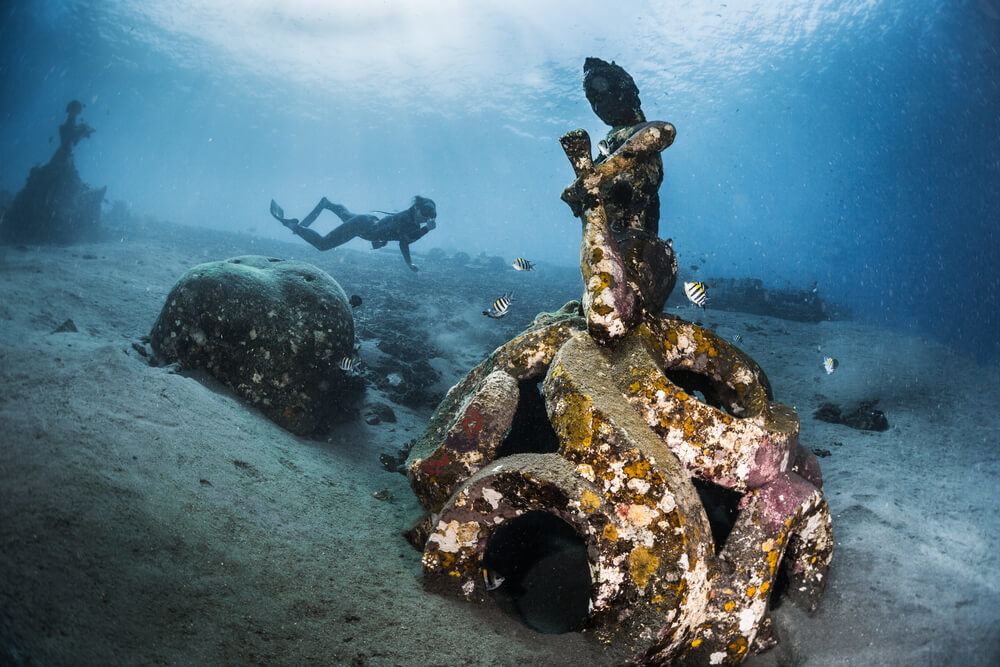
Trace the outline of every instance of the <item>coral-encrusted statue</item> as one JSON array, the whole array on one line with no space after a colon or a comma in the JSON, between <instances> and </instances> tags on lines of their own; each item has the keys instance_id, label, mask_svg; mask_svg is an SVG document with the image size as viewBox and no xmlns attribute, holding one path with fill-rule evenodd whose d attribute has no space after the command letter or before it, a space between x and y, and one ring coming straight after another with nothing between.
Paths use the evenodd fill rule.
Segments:
<instances>
[{"instance_id":1,"label":"coral-encrusted statue","mask_svg":"<svg viewBox=\"0 0 1000 667\"><path fill-rule=\"evenodd\" d=\"M94 132L93 128L77 120L83 109L83 104L73 99L66 107L67 118L59 128L60 144L47 164L31 169L25 186L16 196L0 220L0 242L13 243L77 243L100 239L101 206L107 188L94 189L85 184L80 177L74 163L72 153L75 146Z\"/></svg>"},{"instance_id":2,"label":"coral-encrusted statue","mask_svg":"<svg viewBox=\"0 0 1000 667\"><path fill-rule=\"evenodd\" d=\"M476 600L505 597L531 626L547 630L530 608L531 589L556 575L532 576L532 572L558 557L568 571L576 571L571 553L583 554L582 598L567 592L565 581L540 603L548 609L558 604L576 608L557 630L583 629L630 651L639 664L734 664L774 643L766 611L780 573L788 579L787 594L814 610L822 594L833 545L829 510L822 494L818 462L798 441L799 423L794 410L774 402L766 375L748 355L706 329L660 312L677 276L671 245L657 237L662 164L659 155L676 137L672 124L644 119L633 80L617 65L587 58L585 88L595 112L613 127L594 160L586 132L572 131L560 140L578 178L562 195L583 223L581 266L585 283L584 298L550 314L540 314L526 332L497 349L449 392L411 452L408 464L411 485L429 514L410 534L422 550L426 584ZM545 550L559 532L573 536L580 549ZM726 496L735 499L732 523L715 519Z\"/></svg>"}]
</instances>

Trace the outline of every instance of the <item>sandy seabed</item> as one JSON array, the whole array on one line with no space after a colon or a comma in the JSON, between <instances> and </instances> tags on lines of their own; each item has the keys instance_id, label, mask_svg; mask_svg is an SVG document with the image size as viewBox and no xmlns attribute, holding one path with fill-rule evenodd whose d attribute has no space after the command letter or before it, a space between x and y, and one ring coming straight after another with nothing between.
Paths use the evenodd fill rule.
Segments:
<instances>
[{"instance_id":1,"label":"sandy seabed","mask_svg":"<svg viewBox=\"0 0 1000 667\"><path fill-rule=\"evenodd\" d=\"M164 664L549 665L618 664L626 657L582 634L539 635L496 609L426 593L421 586L419 554L400 535L421 513L404 477L384 470L377 459L420 433L431 409L393 406L399 421L371 426L358 418L320 441L293 437L211 380L149 365L131 344L149 332L170 287L193 264L247 253L311 260L377 309L380 296L401 303L416 344L430 340L441 353L433 361L444 390L494 347L524 326L539 309L553 310L578 293L572 271L483 276L414 259L424 270L412 276L394 253L339 250L321 254L301 244L171 226L118 241L73 247L0 247L0 664ZM777 400L799 409L803 444L832 452L821 460L837 544L825 600L812 618L786 603L774 611L780 646L746 663L754 665L997 665L1000 656L1000 373L925 340L846 321L805 324L745 314L681 309L727 337L742 334L742 346L768 372ZM884 433L863 432L814 420L811 413L824 400L847 404L876 396L892 427ZM516 315L497 323L478 313L514 281L523 296ZM820 367L826 353L841 359L841 368L829 377ZM460 331L442 329L442 311L467 323ZM51 333L70 317L78 332ZM373 496L388 489L388 501Z\"/></svg>"}]
</instances>

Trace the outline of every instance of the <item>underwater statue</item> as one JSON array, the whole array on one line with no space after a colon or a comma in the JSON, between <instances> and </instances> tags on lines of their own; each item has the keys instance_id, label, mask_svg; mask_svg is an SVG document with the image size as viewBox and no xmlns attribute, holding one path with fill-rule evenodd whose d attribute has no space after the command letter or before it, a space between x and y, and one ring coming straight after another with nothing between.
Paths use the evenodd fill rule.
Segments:
<instances>
[{"instance_id":1,"label":"underwater statue","mask_svg":"<svg viewBox=\"0 0 1000 667\"><path fill-rule=\"evenodd\" d=\"M784 581L783 594L815 610L823 593L833 548L831 521L816 457L799 443L799 420L793 409L775 402L766 374L747 354L706 328L662 313L662 305L675 284L676 268L670 244L657 238L661 152L672 143L676 132L670 123L644 120L633 79L618 65L590 58L585 63L585 91L597 114L613 127L594 157L585 131L570 132L560 139L577 177L562 196L582 222L581 269L585 284L583 300L537 316L527 330L496 350L448 392L406 460L411 486L427 513L408 535L421 551L426 586L476 601L492 600L542 632L587 631L629 653L636 664L734 664L775 644L768 611L778 581Z\"/></svg>"},{"instance_id":2,"label":"underwater statue","mask_svg":"<svg viewBox=\"0 0 1000 667\"><path fill-rule=\"evenodd\" d=\"M270 207L271 215L293 232L319 250L324 251L341 245L357 237L371 242L373 249L384 247L389 241L398 241L401 254L408 267L415 272L419 270L411 261L409 245L436 228L436 206L434 200L416 195L410 207L400 212L388 214L381 218L370 214L355 214L342 205L330 202L325 196L302 221L285 218L283 209L272 199ZM330 210L342 220L342 224L324 236L309 228L323 210Z\"/></svg>"},{"instance_id":3,"label":"underwater statue","mask_svg":"<svg viewBox=\"0 0 1000 667\"><path fill-rule=\"evenodd\" d=\"M94 133L94 128L77 120L85 105L73 99L66 107L67 118L59 128L60 145L46 165L31 169L25 186L16 196L0 221L0 241L8 243L74 243L98 240L100 236L101 205L107 188L93 189L82 182L73 160L73 150L78 143Z\"/></svg>"}]
</instances>

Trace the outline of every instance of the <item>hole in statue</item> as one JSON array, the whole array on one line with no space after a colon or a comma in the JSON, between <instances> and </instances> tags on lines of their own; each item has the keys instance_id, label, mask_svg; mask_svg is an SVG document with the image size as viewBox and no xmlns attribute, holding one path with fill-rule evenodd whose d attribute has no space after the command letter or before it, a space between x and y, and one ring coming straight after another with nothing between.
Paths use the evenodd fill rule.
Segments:
<instances>
[{"instance_id":1,"label":"hole in statue","mask_svg":"<svg viewBox=\"0 0 1000 667\"><path fill-rule=\"evenodd\" d=\"M516 517L499 526L489 539L483 561L484 570L495 601L506 612L521 619L527 626L540 633L557 634L579 630L587 619L592 585L585 543L570 525L561 519L547 512L535 511Z\"/></svg>"},{"instance_id":2,"label":"hole in statue","mask_svg":"<svg viewBox=\"0 0 1000 667\"><path fill-rule=\"evenodd\" d=\"M675 368L667 370L663 373L670 381L701 402L721 410L734 417L740 418L748 416L734 389L726 384L708 376L688 370Z\"/></svg>"},{"instance_id":3,"label":"hole in statue","mask_svg":"<svg viewBox=\"0 0 1000 667\"><path fill-rule=\"evenodd\" d=\"M738 505L742 497L740 493L725 488L719 485L699 479L693 478L692 480L707 514L717 554L721 551L736 521L739 511Z\"/></svg>"},{"instance_id":4,"label":"hole in statue","mask_svg":"<svg viewBox=\"0 0 1000 667\"><path fill-rule=\"evenodd\" d=\"M539 389L539 383L528 380L519 383L519 400L510 431L496 451L495 458L524 453L554 453L558 451L559 441L548 419L543 398Z\"/></svg>"}]
</instances>

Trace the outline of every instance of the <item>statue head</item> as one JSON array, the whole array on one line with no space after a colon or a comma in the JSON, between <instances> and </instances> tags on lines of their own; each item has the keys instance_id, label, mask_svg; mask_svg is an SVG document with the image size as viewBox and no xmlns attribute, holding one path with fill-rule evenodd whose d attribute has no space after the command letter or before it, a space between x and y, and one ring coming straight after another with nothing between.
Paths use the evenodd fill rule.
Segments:
<instances>
[{"instance_id":1,"label":"statue head","mask_svg":"<svg viewBox=\"0 0 1000 667\"><path fill-rule=\"evenodd\" d=\"M598 58L587 57L584 66L584 92L595 114L607 124L613 127L638 124L645 121L641 106L638 89L633 79L624 69L613 62L609 63Z\"/></svg>"},{"instance_id":2,"label":"statue head","mask_svg":"<svg viewBox=\"0 0 1000 667\"><path fill-rule=\"evenodd\" d=\"M78 115L82 112L84 105L77 100L71 100L67 105L66 109L66 113L72 116Z\"/></svg>"}]
</instances>

